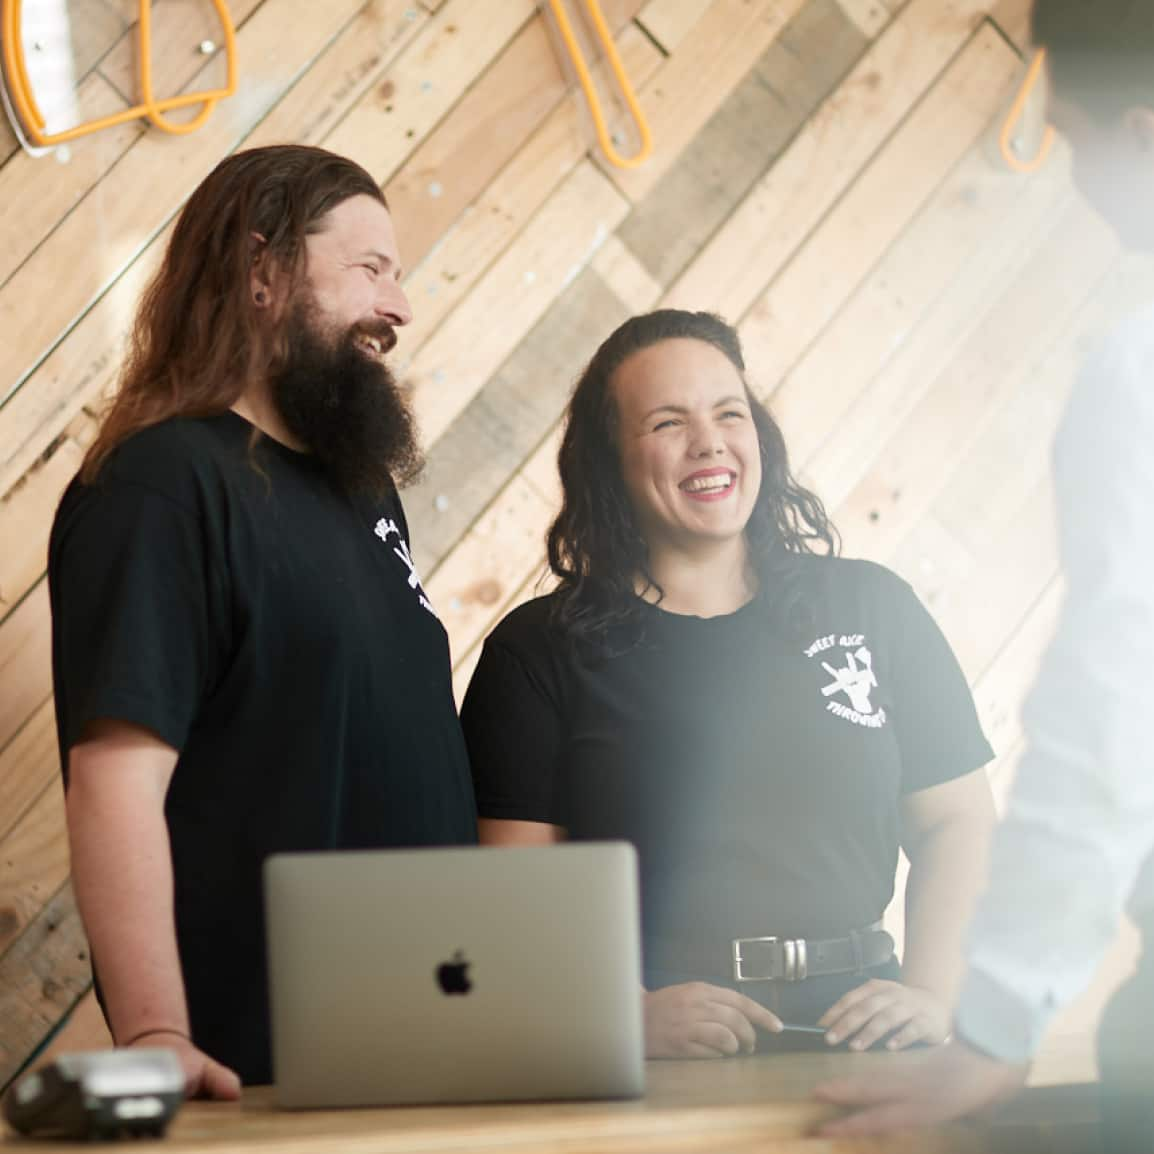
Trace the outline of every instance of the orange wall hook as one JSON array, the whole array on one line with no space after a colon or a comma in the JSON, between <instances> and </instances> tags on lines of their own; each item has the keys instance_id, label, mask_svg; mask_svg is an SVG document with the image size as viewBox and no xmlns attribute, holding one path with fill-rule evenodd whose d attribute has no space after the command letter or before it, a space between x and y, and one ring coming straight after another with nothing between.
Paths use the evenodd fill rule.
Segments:
<instances>
[{"instance_id":1,"label":"orange wall hook","mask_svg":"<svg viewBox=\"0 0 1154 1154\"><path fill-rule=\"evenodd\" d=\"M631 156L622 156L607 125L596 86L565 6L565 0L547 0L567 52L571 59L590 111L600 147L607 160L615 166L625 169L638 167L646 161L652 152L652 141L650 129L620 57L598 0L584 0L588 19L604 51L638 133L639 145L637 152Z\"/></svg>"},{"instance_id":2,"label":"orange wall hook","mask_svg":"<svg viewBox=\"0 0 1154 1154\"><path fill-rule=\"evenodd\" d=\"M1012 172L1020 174L1031 174L1040 170L1048 159L1056 139L1056 132L1050 124L1046 125L1038 150L1033 157L1022 157L1021 152L1021 138L1019 134L1028 104L1044 74L1046 54L1042 48L1035 55L1000 133L999 144L1003 160Z\"/></svg>"},{"instance_id":3,"label":"orange wall hook","mask_svg":"<svg viewBox=\"0 0 1154 1154\"><path fill-rule=\"evenodd\" d=\"M218 102L235 94L238 80L235 28L225 0L212 0L222 28L227 71L226 85L221 88L156 100L153 90L151 51L152 47L151 0L140 0L138 34L141 104L118 113L57 132L49 132L33 91L25 55L22 31L22 0L0 0L0 55L2 59L6 100L22 143L32 151L49 149L92 133L137 119L146 118L158 129L176 136L192 132L204 123ZM173 110L201 105L199 113L187 123L173 123L165 114Z\"/></svg>"}]
</instances>

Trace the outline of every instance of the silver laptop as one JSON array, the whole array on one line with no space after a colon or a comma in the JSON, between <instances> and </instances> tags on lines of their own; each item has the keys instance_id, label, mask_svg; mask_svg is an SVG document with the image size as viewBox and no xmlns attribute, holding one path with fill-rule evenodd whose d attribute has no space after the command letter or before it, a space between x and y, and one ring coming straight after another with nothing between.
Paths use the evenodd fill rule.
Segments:
<instances>
[{"instance_id":1,"label":"silver laptop","mask_svg":"<svg viewBox=\"0 0 1154 1154\"><path fill-rule=\"evenodd\" d=\"M274 1077L278 1105L295 1108L640 1096L644 1088L637 866L634 848L624 843L587 843L538 848L473 848L276 855L265 866Z\"/></svg>"}]
</instances>

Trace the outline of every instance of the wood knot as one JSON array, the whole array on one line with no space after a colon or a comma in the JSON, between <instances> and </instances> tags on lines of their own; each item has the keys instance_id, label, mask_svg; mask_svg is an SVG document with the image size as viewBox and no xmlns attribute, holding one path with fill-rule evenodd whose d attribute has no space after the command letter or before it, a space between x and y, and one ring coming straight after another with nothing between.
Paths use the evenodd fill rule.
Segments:
<instances>
[{"instance_id":1,"label":"wood knot","mask_svg":"<svg viewBox=\"0 0 1154 1154\"><path fill-rule=\"evenodd\" d=\"M502 592L501 584L494 579L489 579L474 585L467 595L467 600L476 602L482 605L489 606L496 604L500 599Z\"/></svg>"},{"instance_id":2,"label":"wood knot","mask_svg":"<svg viewBox=\"0 0 1154 1154\"><path fill-rule=\"evenodd\" d=\"M8 908L4 908L0 910L0 940L6 939L14 935L19 928L20 922L19 918L15 910Z\"/></svg>"}]
</instances>

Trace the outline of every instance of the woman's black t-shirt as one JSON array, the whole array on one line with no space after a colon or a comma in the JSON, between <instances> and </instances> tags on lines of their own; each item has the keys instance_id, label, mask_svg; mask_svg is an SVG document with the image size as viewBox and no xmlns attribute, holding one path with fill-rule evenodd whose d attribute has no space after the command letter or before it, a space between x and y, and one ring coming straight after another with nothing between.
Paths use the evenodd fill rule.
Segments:
<instances>
[{"instance_id":1,"label":"woman's black t-shirt","mask_svg":"<svg viewBox=\"0 0 1154 1154\"><path fill-rule=\"evenodd\" d=\"M689 950L748 936L837 937L877 921L893 896L902 797L968 773L991 759L962 670L939 629L905 581L872 562L803 556L795 562L812 624L796 639L777 626L764 596L732 614L708 619L673 614L639 601L640 640L618 655L591 654L552 624L552 594L513 610L488 639L461 712L481 817L554 823L576 839L627 839L637 846L641 863L643 924L647 945L683 943Z\"/></svg>"}]
</instances>

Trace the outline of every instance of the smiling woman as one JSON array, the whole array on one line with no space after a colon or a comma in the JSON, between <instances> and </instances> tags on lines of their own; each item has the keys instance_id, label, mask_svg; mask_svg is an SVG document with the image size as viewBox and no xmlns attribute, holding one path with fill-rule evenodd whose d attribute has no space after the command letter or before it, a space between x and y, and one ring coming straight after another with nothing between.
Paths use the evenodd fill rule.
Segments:
<instances>
[{"instance_id":1,"label":"smiling woman","mask_svg":"<svg viewBox=\"0 0 1154 1154\"><path fill-rule=\"evenodd\" d=\"M982 766L991 756L962 673L939 630L904 581L879 566L840 558L820 499L793 480L780 429L748 389L737 333L713 315L668 310L629 320L600 347L574 391L559 463L565 501L549 535L549 556L560 588L510 613L488 640L462 709L485 841L504 844L621 837L637 844L641 866L649 1055L719 1057L764 1045L775 1048L939 1042L949 1033L948 1005L959 968L960 934L976 890L993 810ZM911 858L906 959L902 970L879 920L892 896L899 843ZM785 1023L822 1029L781 1032Z\"/></svg>"}]
</instances>

